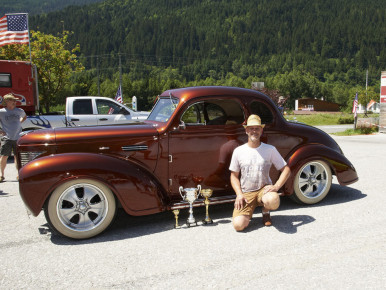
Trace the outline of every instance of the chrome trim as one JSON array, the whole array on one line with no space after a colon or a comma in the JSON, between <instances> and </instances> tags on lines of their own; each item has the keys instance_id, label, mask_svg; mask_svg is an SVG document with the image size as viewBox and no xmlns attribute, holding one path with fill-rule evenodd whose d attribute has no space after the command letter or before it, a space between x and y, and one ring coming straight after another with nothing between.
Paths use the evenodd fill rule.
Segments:
<instances>
[{"instance_id":1,"label":"chrome trim","mask_svg":"<svg viewBox=\"0 0 386 290\"><path fill-rule=\"evenodd\" d=\"M235 201L236 195L227 195L229 196L215 197L209 198L210 202L211 205L229 203L231 203ZM180 202L176 203L173 203L169 208L170 210L179 209L189 208L189 203L185 202ZM196 207L205 206L205 199L198 199L193 203L193 207Z\"/></svg>"},{"instance_id":2,"label":"chrome trim","mask_svg":"<svg viewBox=\"0 0 386 290\"><path fill-rule=\"evenodd\" d=\"M122 146L122 150L125 151L141 151L148 150L148 146L146 145L130 145L126 146Z\"/></svg>"}]
</instances>

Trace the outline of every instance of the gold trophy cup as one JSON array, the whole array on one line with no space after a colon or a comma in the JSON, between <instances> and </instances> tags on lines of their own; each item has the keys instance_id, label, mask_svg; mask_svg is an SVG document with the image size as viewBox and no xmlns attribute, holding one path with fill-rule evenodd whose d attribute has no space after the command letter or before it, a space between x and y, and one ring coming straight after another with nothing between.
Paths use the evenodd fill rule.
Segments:
<instances>
[{"instance_id":1,"label":"gold trophy cup","mask_svg":"<svg viewBox=\"0 0 386 290\"><path fill-rule=\"evenodd\" d=\"M204 220L202 220L202 223L206 225L206 224L211 223L213 223L213 220L209 217L209 213L208 210L210 202L209 199L212 195L213 191L212 189L202 189L201 191L201 195L205 198L204 204L205 202L206 210L206 216Z\"/></svg>"},{"instance_id":2,"label":"gold trophy cup","mask_svg":"<svg viewBox=\"0 0 386 290\"><path fill-rule=\"evenodd\" d=\"M180 210L178 209L177 209L173 210L173 211L175 218L175 223L174 228L178 229L181 228L181 227L178 222L178 217Z\"/></svg>"}]
</instances>

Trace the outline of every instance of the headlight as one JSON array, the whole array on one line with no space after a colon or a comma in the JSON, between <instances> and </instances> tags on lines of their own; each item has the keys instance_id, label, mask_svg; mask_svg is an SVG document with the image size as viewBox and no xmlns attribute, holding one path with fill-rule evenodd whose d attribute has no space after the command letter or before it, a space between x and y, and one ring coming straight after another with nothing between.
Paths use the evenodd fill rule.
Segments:
<instances>
[{"instance_id":1,"label":"headlight","mask_svg":"<svg viewBox=\"0 0 386 290\"><path fill-rule=\"evenodd\" d=\"M33 160L43 153L44 152L20 152L20 158L21 166L23 166L27 164L29 162Z\"/></svg>"}]
</instances>

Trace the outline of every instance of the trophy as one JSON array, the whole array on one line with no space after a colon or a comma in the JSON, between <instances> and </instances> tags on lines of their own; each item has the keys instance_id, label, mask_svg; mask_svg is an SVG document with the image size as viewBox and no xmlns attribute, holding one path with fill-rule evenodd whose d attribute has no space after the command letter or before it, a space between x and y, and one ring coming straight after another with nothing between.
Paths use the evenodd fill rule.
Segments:
<instances>
[{"instance_id":1,"label":"trophy","mask_svg":"<svg viewBox=\"0 0 386 290\"><path fill-rule=\"evenodd\" d=\"M209 217L209 213L208 210L210 202L209 199L212 195L213 191L212 189L202 189L201 191L201 195L205 198L204 204L205 202L206 210L206 216L204 220L203 221L202 220L203 224L213 223L213 220Z\"/></svg>"},{"instance_id":2,"label":"trophy","mask_svg":"<svg viewBox=\"0 0 386 290\"><path fill-rule=\"evenodd\" d=\"M174 228L178 229L182 227L178 224L178 221L179 209L176 209L174 210L173 211L175 218L176 222L175 223Z\"/></svg>"},{"instance_id":3,"label":"trophy","mask_svg":"<svg viewBox=\"0 0 386 290\"><path fill-rule=\"evenodd\" d=\"M193 204L200 194L201 189L201 185L198 185L197 188L185 188L185 189L181 186L179 187L179 191L182 198L189 203L190 209L189 207L189 212L190 214L187 220L187 225L189 228L191 224L196 224L197 226L197 223L193 215ZM182 192L185 192L185 195L182 194Z\"/></svg>"}]
</instances>

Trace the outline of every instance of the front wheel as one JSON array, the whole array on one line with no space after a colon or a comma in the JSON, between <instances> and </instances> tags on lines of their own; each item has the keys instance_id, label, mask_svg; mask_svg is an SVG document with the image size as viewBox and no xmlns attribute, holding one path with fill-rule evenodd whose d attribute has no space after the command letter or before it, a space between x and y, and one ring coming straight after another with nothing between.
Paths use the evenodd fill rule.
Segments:
<instances>
[{"instance_id":1,"label":"front wheel","mask_svg":"<svg viewBox=\"0 0 386 290\"><path fill-rule=\"evenodd\" d=\"M77 179L65 183L56 188L50 197L45 210L45 215L50 226L56 231L65 236L75 239L86 239L97 235L104 231L111 223L115 217L116 209L116 203L114 195L108 187L102 183L91 179Z\"/></svg>"},{"instance_id":2,"label":"front wheel","mask_svg":"<svg viewBox=\"0 0 386 290\"><path fill-rule=\"evenodd\" d=\"M314 204L320 202L328 193L330 189L332 180L332 176L330 167L323 161L319 160L309 162L302 166L296 174L294 184L294 194L291 195L291 198L295 201L299 203L308 204Z\"/></svg>"}]
</instances>

